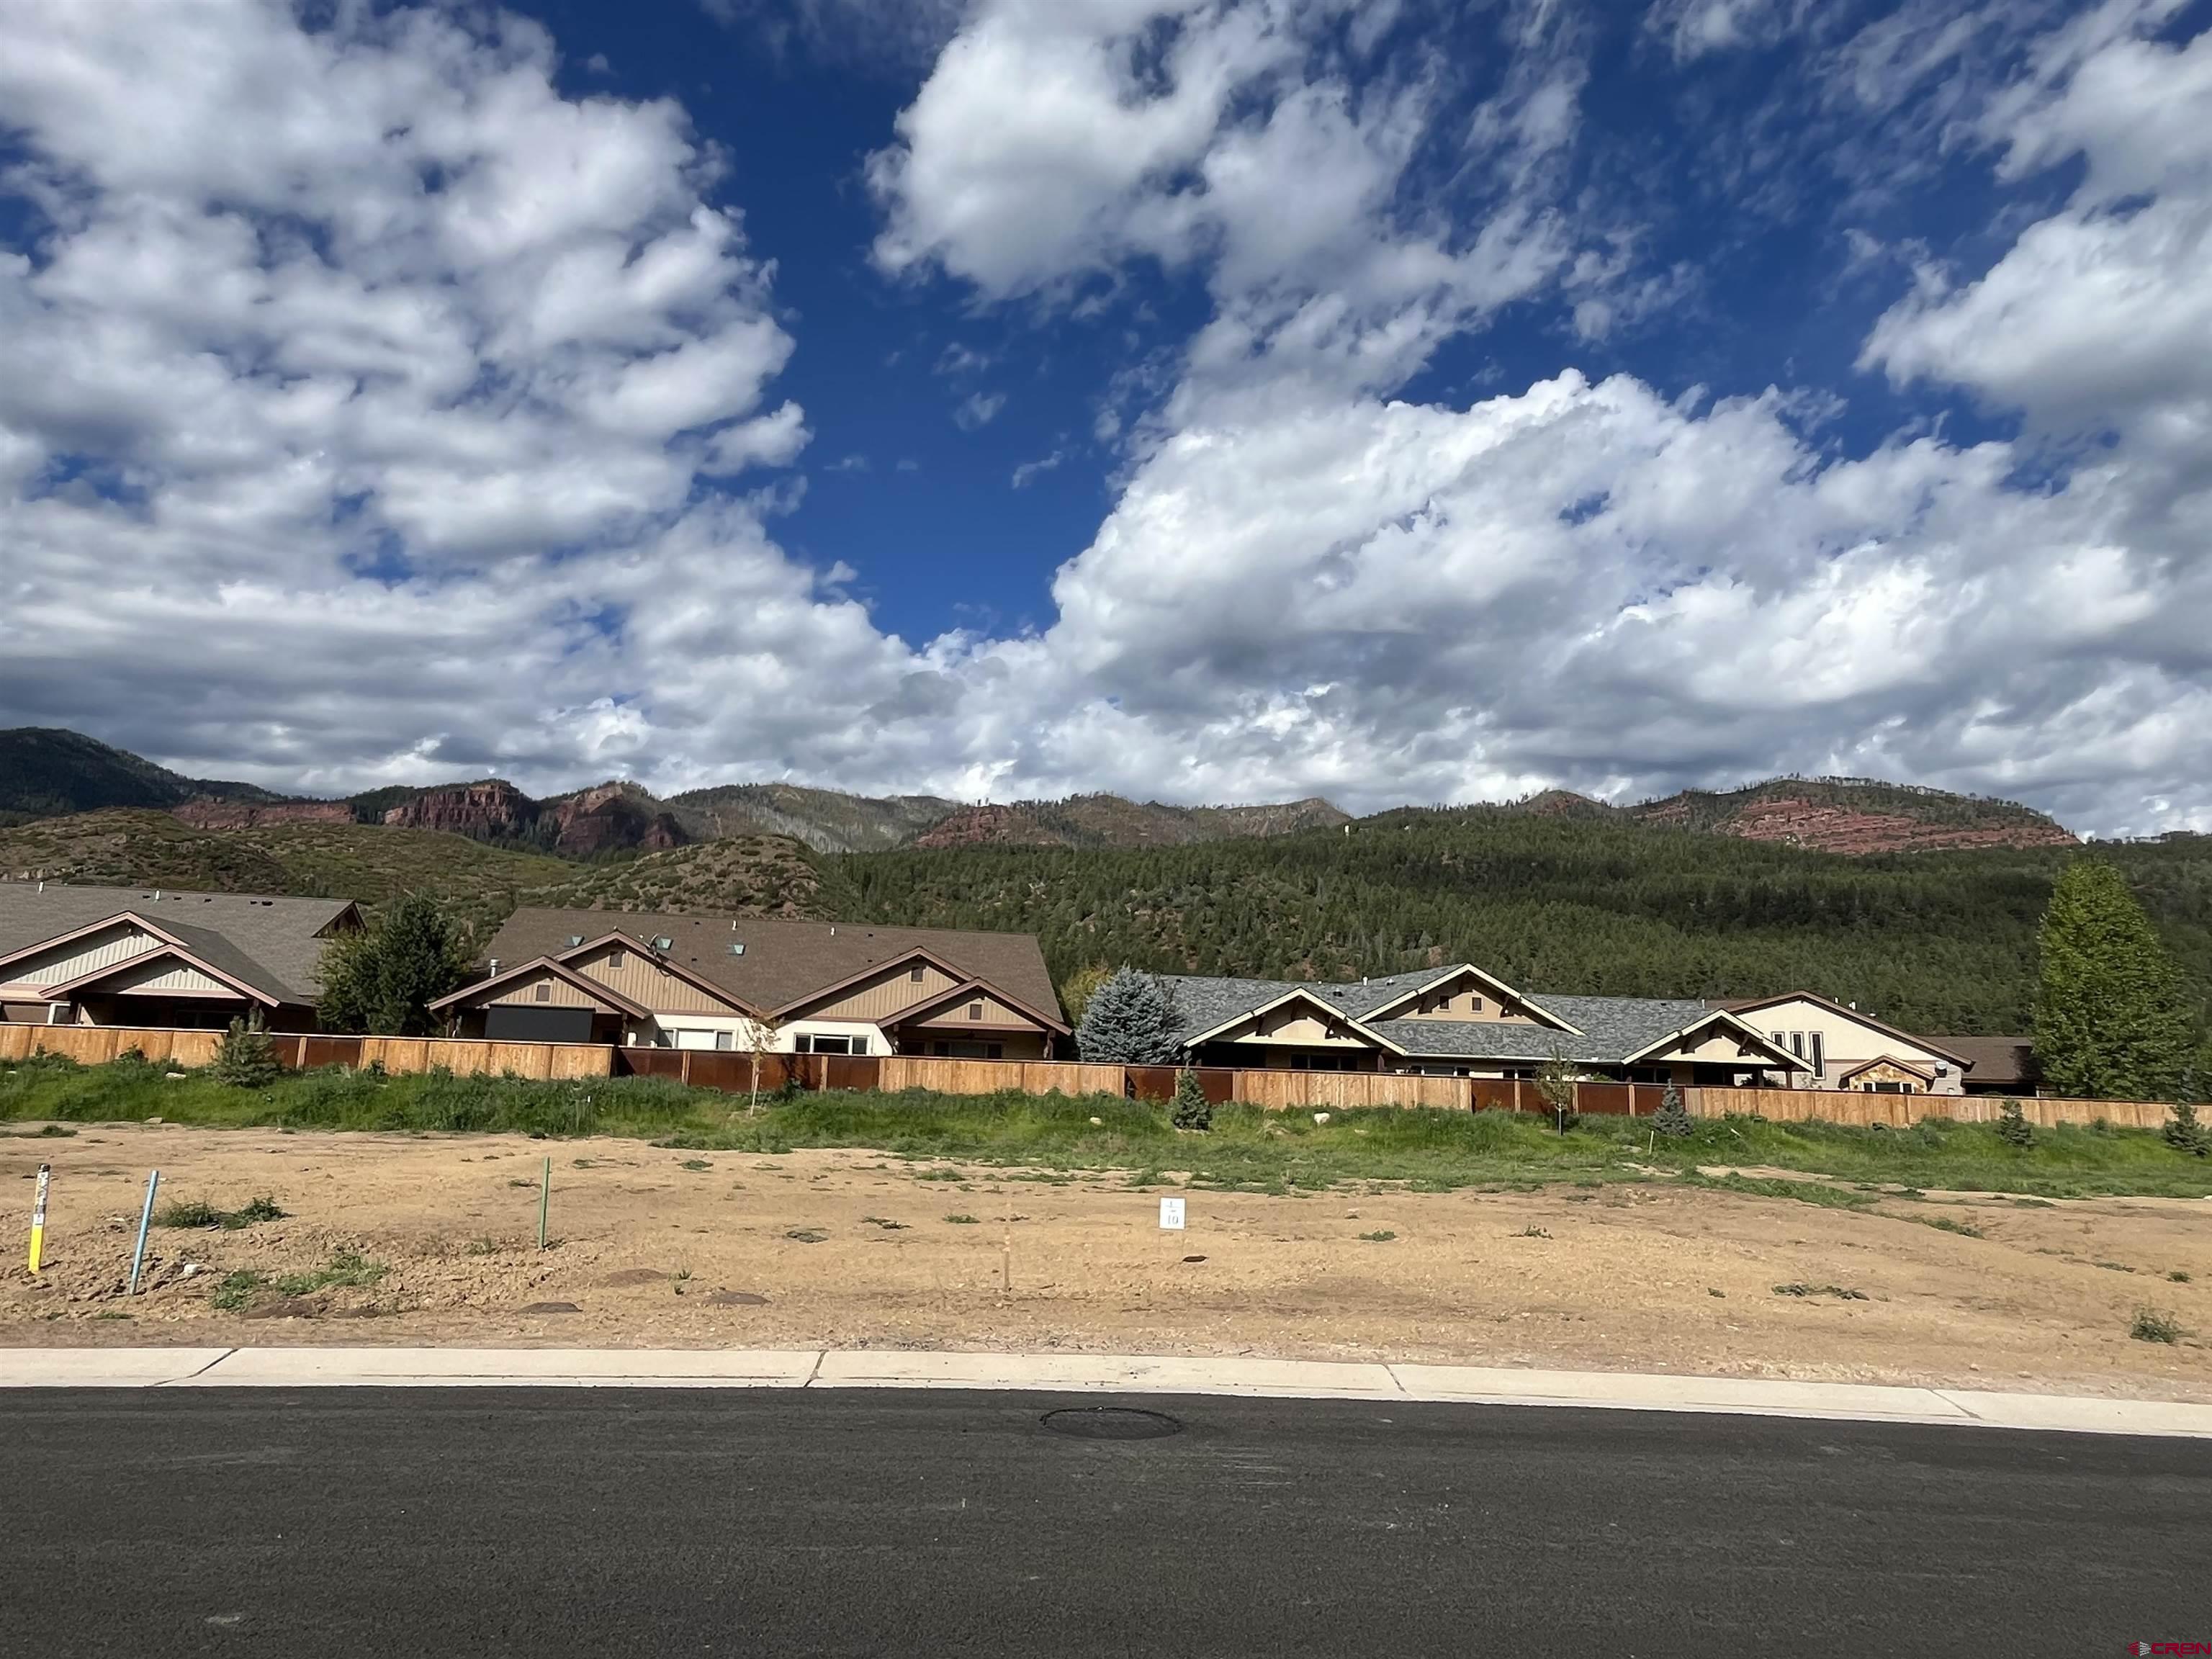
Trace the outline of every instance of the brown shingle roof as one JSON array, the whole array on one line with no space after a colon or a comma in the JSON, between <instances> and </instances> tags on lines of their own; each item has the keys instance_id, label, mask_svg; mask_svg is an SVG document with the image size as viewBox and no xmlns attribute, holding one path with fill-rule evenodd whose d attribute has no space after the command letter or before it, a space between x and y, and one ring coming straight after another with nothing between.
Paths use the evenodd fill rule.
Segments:
<instances>
[{"instance_id":1,"label":"brown shingle roof","mask_svg":"<svg viewBox=\"0 0 2212 1659\"><path fill-rule=\"evenodd\" d=\"M2033 1056L2031 1037L2018 1036L1946 1036L1926 1039L1972 1062L1965 1080L1979 1087L1990 1085L2032 1090L2040 1081L2040 1072Z\"/></svg>"},{"instance_id":2,"label":"brown shingle roof","mask_svg":"<svg viewBox=\"0 0 2212 1659\"><path fill-rule=\"evenodd\" d=\"M178 891L165 889L0 882L0 957L129 912L169 933L213 964L289 1003L311 1005L315 1001L326 929L355 908L351 900Z\"/></svg>"},{"instance_id":3,"label":"brown shingle roof","mask_svg":"<svg viewBox=\"0 0 2212 1659\"><path fill-rule=\"evenodd\" d=\"M509 916L483 952L506 967L540 956L564 954L578 937L588 941L617 932L648 948L658 937L670 939L666 959L757 1009L781 1008L809 994L922 949L968 976L996 987L1039 1010L1059 1017L1061 1009L1036 939L1024 934L784 921L698 915L647 914L526 907ZM744 945L744 955L732 954L732 944Z\"/></svg>"}]
</instances>

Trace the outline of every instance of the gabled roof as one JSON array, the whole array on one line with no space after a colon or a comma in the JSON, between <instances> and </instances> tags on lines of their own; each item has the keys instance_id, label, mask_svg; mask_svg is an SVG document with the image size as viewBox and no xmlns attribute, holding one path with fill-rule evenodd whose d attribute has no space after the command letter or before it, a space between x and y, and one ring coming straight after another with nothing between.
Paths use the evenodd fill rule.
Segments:
<instances>
[{"instance_id":1,"label":"gabled roof","mask_svg":"<svg viewBox=\"0 0 2212 1659\"><path fill-rule=\"evenodd\" d=\"M642 943L624 933L610 932L564 949L556 959L571 964L603 949L615 947L639 953L666 973L750 1018L766 1018L763 1012L692 969L675 962L653 942L665 936L658 934Z\"/></svg>"},{"instance_id":2,"label":"gabled roof","mask_svg":"<svg viewBox=\"0 0 2212 1659\"><path fill-rule=\"evenodd\" d=\"M752 1010L782 1008L819 990L925 950L959 979L976 979L1033 1008L1057 1010L1060 1005L1040 947L1033 935L791 921L718 915L650 913L526 907L514 913L484 949L485 956L505 962L571 955L570 937L598 939L617 931L631 945L647 949L654 938L668 938L672 944L657 959ZM744 955L732 954L732 944L744 945Z\"/></svg>"},{"instance_id":3,"label":"gabled roof","mask_svg":"<svg viewBox=\"0 0 2212 1659\"><path fill-rule=\"evenodd\" d=\"M887 1025L902 1025L925 1019L936 1010L958 1001L985 994L1010 1006L1047 1030L1066 1036L1071 1029L1062 1019L1034 1007L981 980L970 979L885 1018L880 1022Z\"/></svg>"},{"instance_id":4,"label":"gabled roof","mask_svg":"<svg viewBox=\"0 0 2212 1659\"><path fill-rule=\"evenodd\" d=\"M1848 1084L1850 1080L1864 1073L1881 1066L1905 1073L1924 1083L1933 1082L1934 1074L1929 1069L1894 1056L1884 1054L1863 1061L1838 1075L1838 1084Z\"/></svg>"},{"instance_id":5,"label":"gabled roof","mask_svg":"<svg viewBox=\"0 0 2212 1659\"><path fill-rule=\"evenodd\" d=\"M27 949L70 938L127 916L158 938L182 944L286 1003L307 1006L316 1000L324 945L341 926L360 921L353 900L177 891L163 888L80 885L53 882L0 881L0 959L17 959Z\"/></svg>"},{"instance_id":6,"label":"gabled roof","mask_svg":"<svg viewBox=\"0 0 2212 1659\"><path fill-rule=\"evenodd\" d=\"M565 982L608 1007L640 1021L650 1018L650 1010L551 957L542 957L460 989L427 1005L434 1012L453 1006L470 1005L496 994L511 985L547 975Z\"/></svg>"},{"instance_id":7,"label":"gabled roof","mask_svg":"<svg viewBox=\"0 0 2212 1659\"><path fill-rule=\"evenodd\" d=\"M1576 1064L1625 1064L1707 1024L1723 1021L1770 1058L1756 1063L1802 1069L1803 1062L1771 1045L1764 1034L1698 1000L1547 995L1538 1000L1511 993L1524 1006L1540 1007L1565 1029L1500 1021L1462 1021L1407 1017L1363 1018L1364 1010L1394 1007L1449 975L1426 971L1338 985L1170 975L1180 1017L1176 1042L1184 1048L1206 1040L1254 1014L1300 996L1334 1013L1382 1048L1413 1057L1540 1064L1555 1057Z\"/></svg>"},{"instance_id":8,"label":"gabled roof","mask_svg":"<svg viewBox=\"0 0 2212 1659\"><path fill-rule=\"evenodd\" d=\"M957 982L969 980L971 975L925 947L917 946L908 951L866 966L833 982L810 990L771 1012L779 1021L791 1018L806 1009L836 998L885 974L923 962Z\"/></svg>"},{"instance_id":9,"label":"gabled roof","mask_svg":"<svg viewBox=\"0 0 2212 1659\"><path fill-rule=\"evenodd\" d=\"M1788 1070L1811 1070L1808 1063L1738 1017L1724 1010L1710 1010L1679 1031L1660 1037L1626 1057L1628 1063L1636 1063L1659 1049L1688 1039L1707 1025L1720 1024L1728 1028L1741 1048L1754 1048Z\"/></svg>"},{"instance_id":10,"label":"gabled roof","mask_svg":"<svg viewBox=\"0 0 2212 1659\"><path fill-rule=\"evenodd\" d=\"M1363 1018L1371 1021L1391 1018L1396 1009L1431 990L1465 975L1480 981L1500 1003L1510 1002L1533 1012L1571 1032L1576 1030L1572 1022L1511 985L1474 964L1463 963L1451 966L1431 976L1426 982L1407 990L1394 990L1363 1012Z\"/></svg>"},{"instance_id":11,"label":"gabled roof","mask_svg":"<svg viewBox=\"0 0 2212 1659\"><path fill-rule=\"evenodd\" d=\"M224 984L247 999L273 1007L282 1004L283 998L177 944L167 944L100 967L68 981L46 987L42 994L47 1001L64 1002L124 974L140 970L151 963L167 961L187 965Z\"/></svg>"},{"instance_id":12,"label":"gabled roof","mask_svg":"<svg viewBox=\"0 0 2212 1659\"><path fill-rule=\"evenodd\" d=\"M1816 994L1798 990L1759 999L1728 999L1713 1000L1709 1006L1740 1015L1749 1015L1790 1000L1807 1001L1880 1033L1926 1050L1963 1068L1971 1062L1963 1055L1940 1045L1947 1040L1919 1036L1873 1018L1859 1011Z\"/></svg>"},{"instance_id":13,"label":"gabled roof","mask_svg":"<svg viewBox=\"0 0 2212 1659\"><path fill-rule=\"evenodd\" d=\"M1324 1018L1340 1022L1378 1046L1404 1054L1405 1050L1393 1039L1381 1034L1380 1029L1368 1026L1310 986L1292 985L1280 988L1280 994L1255 1006L1231 1013L1212 1027L1178 1037L1177 1042L1187 1048L1213 1039L1224 1030L1292 1002L1304 1002L1317 1010Z\"/></svg>"}]
</instances>

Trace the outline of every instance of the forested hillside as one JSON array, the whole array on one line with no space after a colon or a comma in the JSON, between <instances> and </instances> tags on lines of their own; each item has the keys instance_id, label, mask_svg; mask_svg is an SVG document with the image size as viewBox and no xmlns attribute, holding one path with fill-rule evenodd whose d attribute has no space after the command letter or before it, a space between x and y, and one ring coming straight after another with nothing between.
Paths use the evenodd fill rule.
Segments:
<instances>
[{"instance_id":1,"label":"forested hillside","mask_svg":"<svg viewBox=\"0 0 2212 1659\"><path fill-rule=\"evenodd\" d=\"M2068 848L1988 848L1854 858L1603 818L1471 809L1416 812L1268 841L1122 850L993 847L899 851L825 860L825 895L855 920L1036 931L1057 978L1092 963L1190 972L1329 977L1395 972L1448 960L1473 959L1530 990L1677 996L1744 995L1808 988L1922 1030L1965 1034L2024 1031L2033 994L2035 928ZM2177 837L2160 843L2103 847L2142 896L2201 1001L2212 988L2212 838Z\"/></svg>"}]
</instances>

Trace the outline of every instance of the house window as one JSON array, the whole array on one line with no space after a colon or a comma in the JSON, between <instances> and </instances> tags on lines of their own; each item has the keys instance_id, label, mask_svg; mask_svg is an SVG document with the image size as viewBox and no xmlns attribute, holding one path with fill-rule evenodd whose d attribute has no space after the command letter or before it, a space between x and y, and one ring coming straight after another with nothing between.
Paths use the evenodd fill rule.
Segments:
<instances>
[{"instance_id":1,"label":"house window","mask_svg":"<svg viewBox=\"0 0 2212 1659\"><path fill-rule=\"evenodd\" d=\"M981 1021L984 1016L984 1005L979 1001L969 1004L968 1016L971 1021Z\"/></svg>"},{"instance_id":2,"label":"house window","mask_svg":"<svg viewBox=\"0 0 2212 1659\"><path fill-rule=\"evenodd\" d=\"M839 1036L817 1035L811 1037L802 1036L797 1040L797 1052L825 1054L845 1054L856 1052L865 1053L865 1039L854 1039Z\"/></svg>"},{"instance_id":3,"label":"house window","mask_svg":"<svg viewBox=\"0 0 2212 1659\"><path fill-rule=\"evenodd\" d=\"M1801 1060L1806 1057L1805 1033L1802 1031L1794 1031L1790 1034L1791 1051Z\"/></svg>"},{"instance_id":4,"label":"house window","mask_svg":"<svg viewBox=\"0 0 2212 1659\"><path fill-rule=\"evenodd\" d=\"M538 1002L550 1002L551 996L551 988L550 982L541 981L534 987L534 1000Z\"/></svg>"},{"instance_id":5,"label":"house window","mask_svg":"<svg viewBox=\"0 0 2212 1659\"><path fill-rule=\"evenodd\" d=\"M734 1046L734 1036L732 1032L726 1030L718 1030L714 1035L714 1048L719 1051L731 1051Z\"/></svg>"},{"instance_id":6,"label":"house window","mask_svg":"<svg viewBox=\"0 0 2212 1659\"><path fill-rule=\"evenodd\" d=\"M1808 1058L1816 1074L1825 1074L1825 1052L1823 1034L1815 1030L1809 1035L1810 1053Z\"/></svg>"},{"instance_id":7,"label":"house window","mask_svg":"<svg viewBox=\"0 0 2212 1659\"><path fill-rule=\"evenodd\" d=\"M917 964L910 969L908 977L911 983L920 984L925 981L925 968Z\"/></svg>"},{"instance_id":8,"label":"house window","mask_svg":"<svg viewBox=\"0 0 2212 1659\"><path fill-rule=\"evenodd\" d=\"M611 969L618 969L624 966L626 952L620 949L616 949L610 951L605 959L605 965Z\"/></svg>"},{"instance_id":9,"label":"house window","mask_svg":"<svg viewBox=\"0 0 2212 1659\"><path fill-rule=\"evenodd\" d=\"M1485 1000L1479 994L1471 994L1468 1000L1469 1012L1478 1013L1483 1012Z\"/></svg>"}]
</instances>

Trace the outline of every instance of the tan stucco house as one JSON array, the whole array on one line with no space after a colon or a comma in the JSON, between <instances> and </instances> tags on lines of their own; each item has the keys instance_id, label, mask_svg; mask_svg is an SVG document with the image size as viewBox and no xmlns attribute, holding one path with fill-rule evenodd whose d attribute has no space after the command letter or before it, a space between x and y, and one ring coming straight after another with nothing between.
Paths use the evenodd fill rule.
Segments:
<instances>
[{"instance_id":1,"label":"tan stucco house","mask_svg":"<svg viewBox=\"0 0 2212 1659\"><path fill-rule=\"evenodd\" d=\"M1802 1086L1900 1093L1962 1094L1973 1060L1950 1045L1951 1040L1913 1036L1846 1006L1802 990L1757 1000L1733 1000L1715 1003L1765 1032L1774 1045L1789 1049L1806 1067L1796 1080Z\"/></svg>"},{"instance_id":2,"label":"tan stucco house","mask_svg":"<svg viewBox=\"0 0 2212 1659\"><path fill-rule=\"evenodd\" d=\"M1805 1063L1737 1016L1697 1000L1528 994L1470 963L1430 971L1346 982L1280 981L1171 975L1179 1020L1178 1043L1184 1059L1202 1066L1410 1073L1487 1078L1528 1078L1555 1057L1587 1077L1692 1085L1778 1080L1802 1069Z\"/></svg>"},{"instance_id":3,"label":"tan stucco house","mask_svg":"<svg viewBox=\"0 0 2212 1659\"><path fill-rule=\"evenodd\" d=\"M355 902L37 882L0 882L0 1017L11 1023L200 1029L225 1027L234 1018L257 1015L272 1030L313 1030L322 955L330 939L362 926Z\"/></svg>"},{"instance_id":4,"label":"tan stucco house","mask_svg":"<svg viewBox=\"0 0 2212 1659\"><path fill-rule=\"evenodd\" d=\"M515 911L489 944L480 980L432 1006L465 1036L699 1049L1031 1060L1048 1058L1069 1032L1037 941L1030 935L688 915L637 915L531 907Z\"/></svg>"}]
</instances>

